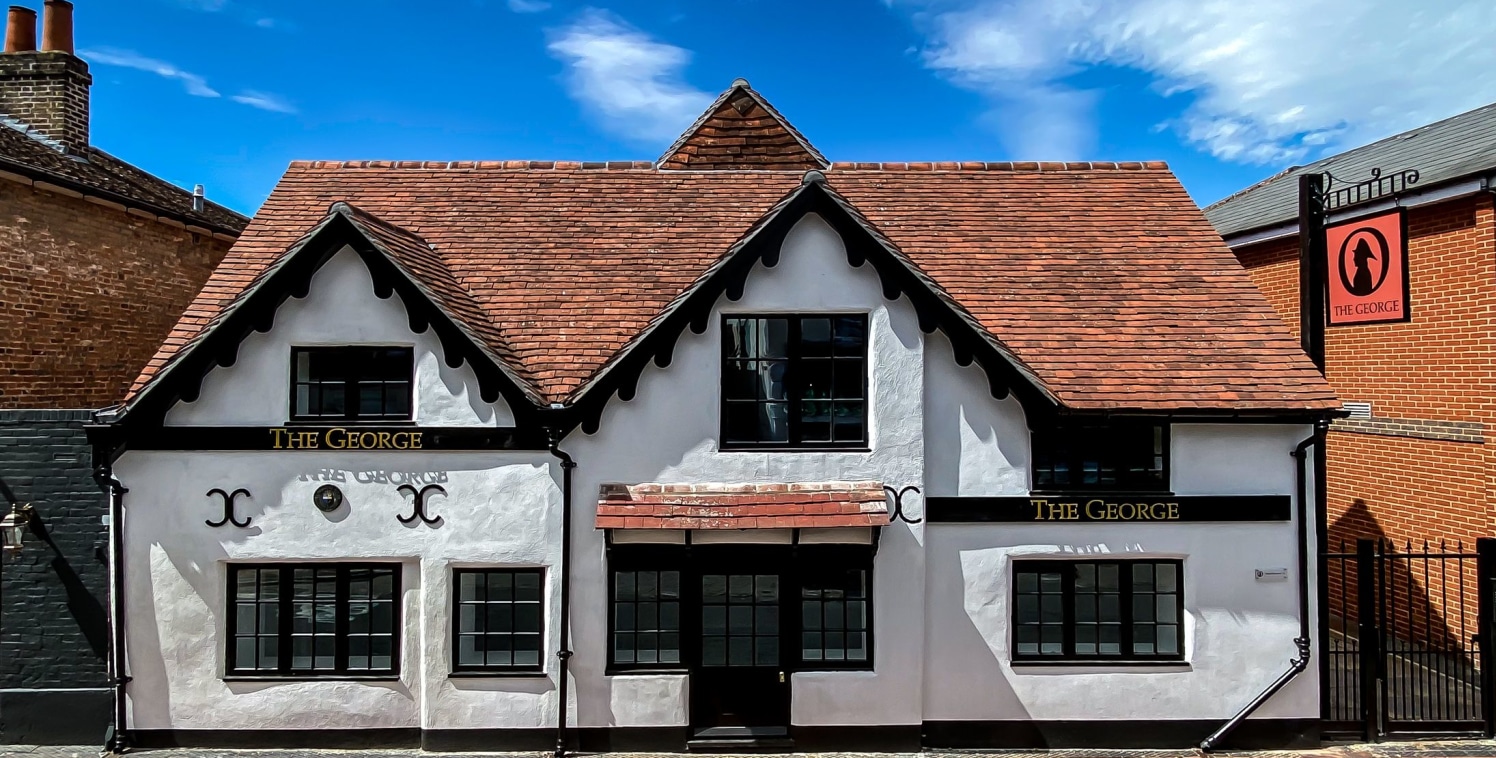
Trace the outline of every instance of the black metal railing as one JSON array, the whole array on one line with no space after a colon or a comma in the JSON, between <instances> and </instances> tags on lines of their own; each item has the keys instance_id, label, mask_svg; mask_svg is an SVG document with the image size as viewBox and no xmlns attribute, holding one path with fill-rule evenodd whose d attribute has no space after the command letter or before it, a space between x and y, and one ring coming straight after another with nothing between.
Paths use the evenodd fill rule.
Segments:
<instances>
[{"instance_id":1,"label":"black metal railing","mask_svg":"<svg viewBox=\"0 0 1496 758\"><path fill-rule=\"evenodd\" d=\"M1324 555L1330 603L1322 617L1326 627L1323 710L1324 732L1374 739L1403 734L1479 735L1488 733L1491 723L1486 682L1492 671L1481 659L1490 652L1489 610L1495 598L1487 588L1496 570L1496 540L1481 539L1472 553L1464 543L1398 543L1384 539L1359 539L1353 547L1342 540L1337 551Z\"/></svg>"}]
</instances>

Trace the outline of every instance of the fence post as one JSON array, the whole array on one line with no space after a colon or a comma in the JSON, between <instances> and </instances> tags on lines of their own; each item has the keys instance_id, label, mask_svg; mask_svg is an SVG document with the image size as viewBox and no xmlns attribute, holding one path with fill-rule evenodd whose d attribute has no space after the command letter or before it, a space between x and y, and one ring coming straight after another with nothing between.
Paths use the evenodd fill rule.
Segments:
<instances>
[{"instance_id":1,"label":"fence post","mask_svg":"<svg viewBox=\"0 0 1496 758\"><path fill-rule=\"evenodd\" d=\"M1356 542L1358 642L1360 682L1360 714L1363 724L1365 742L1372 742L1380 738L1380 703L1378 681L1380 670L1380 642L1376 616L1377 606L1377 541L1363 538Z\"/></svg>"},{"instance_id":2,"label":"fence post","mask_svg":"<svg viewBox=\"0 0 1496 758\"><path fill-rule=\"evenodd\" d=\"M1496 562L1496 538L1478 538L1477 543L1477 624L1478 664L1480 668L1481 711L1484 724L1484 735L1489 738L1496 735L1496 641L1493 637L1493 615L1496 609Z\"/></svg>"}]
</instances>

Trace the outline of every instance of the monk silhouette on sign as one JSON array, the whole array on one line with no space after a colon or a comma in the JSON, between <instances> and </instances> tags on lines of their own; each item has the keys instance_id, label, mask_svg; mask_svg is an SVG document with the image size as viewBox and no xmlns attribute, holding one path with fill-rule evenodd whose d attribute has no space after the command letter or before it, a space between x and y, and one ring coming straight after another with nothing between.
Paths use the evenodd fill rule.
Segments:
<instances>
[{"instance_id":1,"label":"monk silhouette on sign","mask_svg":"<svg viewBox=\"0 0 1496 758\"><path fill-rule=\"evenodd\" d=\"M1372 250L1364 238L1363 238L1358 240L1352 254L1355 272L1349 289L1353 295L1362 296L1370 294L1377 287L1368 263L1377 259L1377 255Z\"/></svg>"}]
</instances>

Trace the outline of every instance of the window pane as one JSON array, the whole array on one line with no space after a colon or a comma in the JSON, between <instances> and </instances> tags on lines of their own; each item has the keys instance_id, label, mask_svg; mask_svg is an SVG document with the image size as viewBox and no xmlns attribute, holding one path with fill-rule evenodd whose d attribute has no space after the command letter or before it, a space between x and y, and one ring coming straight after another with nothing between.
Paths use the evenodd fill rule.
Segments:
<instances>
[{"instance_id":1,"label":"window pane","mask_svg":"<svg viewBox=\"0 0 1496 758\"><path fill-rule=\"evenodd\" d=\"M1176 592L1177 582L1176 565L1171 563L1162 563L1156 565L1156 589L1160 592Z\"/></svg>"},{"instance_id":2,"label":"window pane","mask_svg":"<svg viewBox=\"0 0 1496 758\"><path fill-rule=\"evenodd\" d=\"M831 346L832 330L830 318L802 318L800 322L801 326L801 336L800 351L802 356L828 356L832 354Z\"/></svg>"},{"instance_id":3,"label":"window pane","mask_svg":"<svg viewBox=\"0 0 1496 758\"><path fill-rule=\"evenodd\" d=\"M496 570L458 570L457 575L459 598L465 596L475 598L472 602L461 603L458 633L473 631L473 642L465 642L466 635L458 639L459 653L457 665L461 667L502 669L520 667L533 669L540 665L539 642L543 627L543 609L539 600L543 578L539 569L500 569ZM632 655L635 637L618 633L614 638L615 661L619 655ZM621 595L633 591L635 576L615 573L615 587ZM633 604L615 605L614 614L625 608L633 614ZM464 660L460 653L466 644L473 654Z\"/></svg>"}]
</instances>

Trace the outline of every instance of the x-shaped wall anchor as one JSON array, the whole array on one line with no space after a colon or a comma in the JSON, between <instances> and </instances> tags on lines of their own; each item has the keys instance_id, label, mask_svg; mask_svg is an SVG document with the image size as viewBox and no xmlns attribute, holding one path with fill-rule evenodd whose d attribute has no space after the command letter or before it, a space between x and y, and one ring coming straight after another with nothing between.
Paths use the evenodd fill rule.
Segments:
<instances>
[{"instance_id":1,"label":"x-shaped wall anchor","mask_svg":"<svg viewBox=\"0 0 1496 758\"><path fill-rule=\"evenodd\" d=\"M216 488L208 491L207 496L219 495L223 500L224 510L223 518L217 521L209 520L204 521L210 527L221 527L229 523L239 528L249 527L253 517L245 517L242 522L234 516L234 504L238 496L251 497L251 493L245 489L236 489L229 493L221 489Z\"/></svg>"},{"instance_id":2,"label":"x-shaped wall anchor","mask_svg":"<svg viewBox=\"0 0 1496 758\"><path fill-rule=\"evenodd\" d=\"M418 490L412 486L407 484L398 486L397 491L402 492L408 491L413 497L413 512L408 516L396 516L402 524L412 524L418 519L429 525L436 525L442 523L442 518L429 516L426 511L426 498L429 491L435 491L445 496L446 492L442 486L434 484L427 485Z\"/></svg>"},{"instance_id":3,"label":"x-shaped wall anchor","mask_svg":"<svg viewBox=\"0 0 1496 758\"><path fill-rule=\"evenodd\" d=\"M915 486L907 486L897 490L891 487L885 485L884 490L894 498L894 506L893 511L890 515L890 523L900 519L909 524L918 524L922 522L924 518L912 519L905 514L903 510L902 497L909 492L920 493L920 489Z\"/></svg>"}]
</instances>

